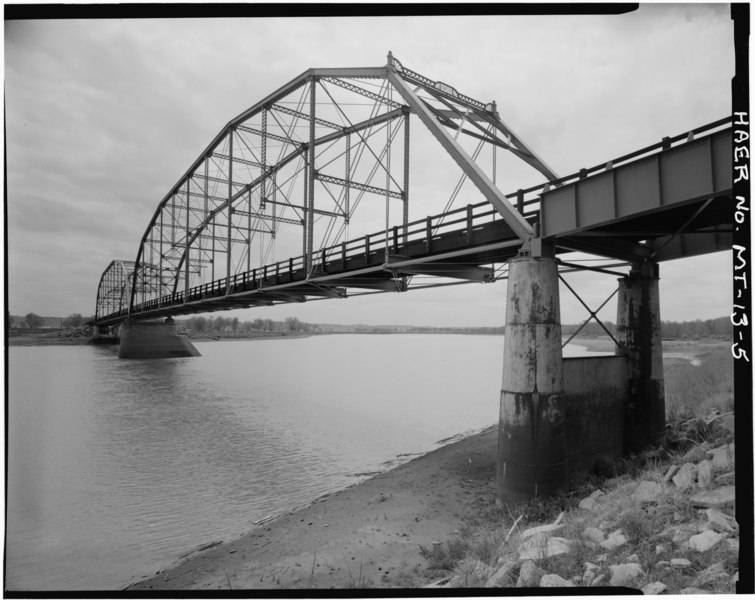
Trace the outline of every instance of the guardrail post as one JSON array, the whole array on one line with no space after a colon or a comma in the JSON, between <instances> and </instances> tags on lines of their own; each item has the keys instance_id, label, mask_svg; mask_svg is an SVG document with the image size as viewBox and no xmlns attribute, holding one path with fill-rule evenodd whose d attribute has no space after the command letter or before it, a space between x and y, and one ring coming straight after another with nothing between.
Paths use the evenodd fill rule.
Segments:
<instances>
[{"instance_id":1,"label":"guardrail post","mask_svg":"<svg viewBox=\"0 0 755 600\"><path fill-rule=\"evenodd\" d=\"M428 216L426 220L426 239L425 241L426 245L426 249L428 252L431 251L432 233L432 217Z\"/></svg>"}]
</instances>

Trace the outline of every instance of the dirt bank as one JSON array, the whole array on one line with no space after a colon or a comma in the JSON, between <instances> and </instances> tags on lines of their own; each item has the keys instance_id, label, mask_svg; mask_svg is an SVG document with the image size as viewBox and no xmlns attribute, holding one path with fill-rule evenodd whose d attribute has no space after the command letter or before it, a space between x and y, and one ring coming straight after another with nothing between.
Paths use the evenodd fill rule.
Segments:
<instances>
[{"instance_id":1,"label":"dirt bank","mask_svg":"<svg viewBox=\"0 0 755 600\"><path fill-rule=\"evenodd\" d=\"M493 503L497 433L497 426L446 446L342 491L315 501L312 505L263 524L240 539L215 546L188 558L185 562L131 586L132 590L196 589L201 590L287 588L410 587L422 584L426 564L419 547L431 548L447 539L460 528L463 516L478 510L480 502Z\"/></svg>"}]
</instances>

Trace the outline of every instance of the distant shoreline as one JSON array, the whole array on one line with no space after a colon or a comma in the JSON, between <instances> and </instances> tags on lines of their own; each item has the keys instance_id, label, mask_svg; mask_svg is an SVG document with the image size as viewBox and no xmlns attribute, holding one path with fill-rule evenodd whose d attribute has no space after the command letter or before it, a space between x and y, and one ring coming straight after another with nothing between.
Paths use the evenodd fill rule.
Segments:
<instances>
[{"instance_id":1,"label":"distant shoreline","mask_svg":"<svg viewBox=\"0 0 755 600\"><path fill-rule=\"evenodd\" d=\"M502 333L481 333L469 331L450 331L441 333L425 332L357 332L324 331L320 332L292 333L273 333L266 335L240 336L204 336L188 335L189 339L196 342L231 341L251 341L291 339L300 339L323 335L483 335L504 337ZM83 336L71 337L50 333L8 335L8 347L49 346L53 345L70 346L85 345L91 343L92 338ZM726 345L726 341L715 338L704 338L697 340L675 339L663 340L664 353L701 354L701 346L716 347ZM574 338L570 343L584 347L588 352L614 353L615 347L614 341L607 337L579 336ZM569 337L564 335L564 341Z\"/></svg>"}]
</instances>

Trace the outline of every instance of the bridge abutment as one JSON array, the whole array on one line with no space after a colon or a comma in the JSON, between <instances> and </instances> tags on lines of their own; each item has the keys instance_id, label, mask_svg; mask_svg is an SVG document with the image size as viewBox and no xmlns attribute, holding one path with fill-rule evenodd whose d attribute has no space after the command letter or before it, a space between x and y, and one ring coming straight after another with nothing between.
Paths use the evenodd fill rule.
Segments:
<instances>
[{"instance_id":1,"label":"bridge abutment","mask_svg":"<svg viewBox=\"0 0 755 600\"><path fill-rule=\"evenodd\" d=\"M162 358L199 356L200 354L188 338L177 333L177 327L171 317L163 321L125 321L121 324L119 335L120 339L119 358Z\"/></svg>"},{"instance_id":2,"label":"bridge abutment","mask_svg":"<svg viewBox=\"0 0 755 600\"><path fill-rule=\"evenodd\" d=\"M624 414L624 453L638 451L660 440L665 433L665 407L662 352L658 263L642 263L634 265L628 275L619 279L617 318L617 336L621 346L616 352L626 355L628 367L628 391Z\"/></svg>"},{"instance_id":3,"label":"bridge abutment","mask_svg":"<svg viewBox=\"0 0 755 600\"><path fill-rule=\"evenodd\" d=\"M550 495L568 486L564 385L558 274L556 260L550 257L521 256L509 261L504 351L503 380L500 403L497 479L497 502Z\"/></svg>"}]
</instances>

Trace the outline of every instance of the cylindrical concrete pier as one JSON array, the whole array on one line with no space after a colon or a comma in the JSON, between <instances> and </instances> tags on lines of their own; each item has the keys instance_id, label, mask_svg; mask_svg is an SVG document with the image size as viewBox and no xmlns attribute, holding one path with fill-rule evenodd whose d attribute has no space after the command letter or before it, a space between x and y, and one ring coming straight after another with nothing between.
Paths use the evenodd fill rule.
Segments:
<instances>
[{"instance_id":1,"label":"cylindrical concrete pier","mask_svg":"<svg viewBox=\"0 0 755 600\"><path fill-rule=\"evenodd\" d=\"M625 453L638 451L660 440L665 433L665 406L663 373L658 263L643 263L634 265L628 276L619 279L617 318L617 336L621 346L617 351L628 356L629 378L628 400L625 409Z\"/></svg>"},{"instance_id":2,"label":"cylindrical concrete pier","mask_svg":"<svg viewBox=\"0 0 755 600\"><path fill-rule=\"evenodd\" d=\"M568 487L568 473L564 400L563 368L558 275L556 262L553 258L519 257L510 261L507 295L503 375L500 409L497 480L497 502L551 495Z\"/></svg>"}]
</instances>

